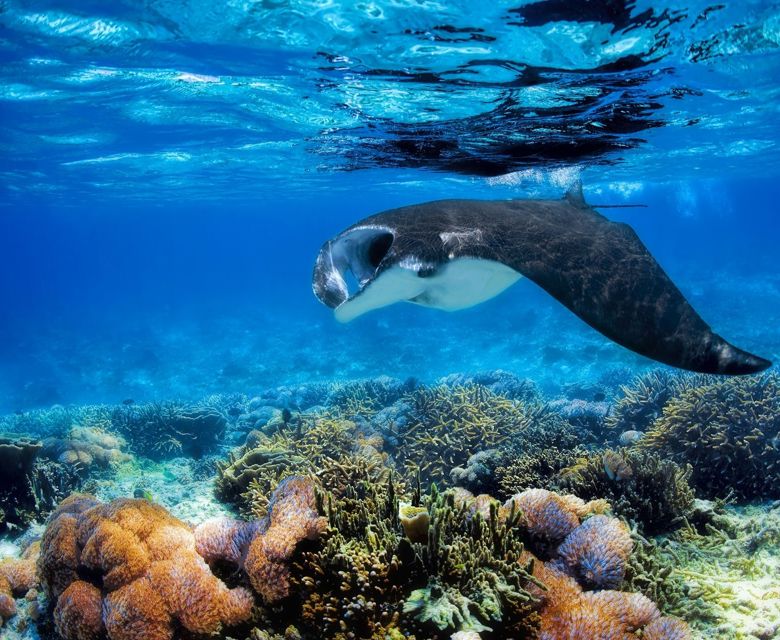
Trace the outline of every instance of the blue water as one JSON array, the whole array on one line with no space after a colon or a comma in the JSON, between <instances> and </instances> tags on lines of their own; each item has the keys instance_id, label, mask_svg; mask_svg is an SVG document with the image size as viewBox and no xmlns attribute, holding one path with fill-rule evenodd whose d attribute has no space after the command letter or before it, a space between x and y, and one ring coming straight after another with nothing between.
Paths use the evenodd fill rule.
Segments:
<instances>
[{"instance_id":1,"label":"blue water","mask_svg":"<svg viewBox=\"0 0 780 640\"><path fill-rule=\"evenodd\" d=\"M652 363L608 342L527 281L485 304L454 315L401 304L341 326L311 293L311 269L320 244L353 221L386 208L439 198L558 197L578 178L590 203L645 204L647 208L603 209L609 217L629 222L708 322L734 344L775 360L780 356L780 289L777 206L780 196L780 3L751 1L719 3L577 2L322 2L1 2L0 16L0 413L60 403L185 398L232 390L245 392L293 382L386 374L430 380L455 371L504 368L532 378L552 395L563 386L616 372L626 380Z\"/></svg>"}]
</instances>

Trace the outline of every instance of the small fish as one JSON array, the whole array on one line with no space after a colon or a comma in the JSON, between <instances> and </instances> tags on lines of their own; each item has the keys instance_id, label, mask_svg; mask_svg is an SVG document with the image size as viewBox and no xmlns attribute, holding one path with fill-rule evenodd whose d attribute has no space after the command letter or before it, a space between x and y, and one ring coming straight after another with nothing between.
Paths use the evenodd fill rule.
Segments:
<instances>
[{"instance_id":1,"label":"small fish","mask_svg":"<svg viewBox=\"0 0 780 640\"><path fill-rule=\"evenodd\" d=\"M594 402L602 402L605 400L606 396L603 392L596 392L593 397Z\"/></svg>"},{"instance_id":2,"label":"small fish","mask_svg":"<svg viewBox=\"0 0 780 640\"><path fill-rule=\"evenodd\" d=\"M610 480L623 481L628 479L633 475L633 471L624 458L619 454L613 451L607 451L603 456L602 460L605 472Z\"/></svg>"},{"instance_id":3,"label":"small fish","mask_svg":"<svg viewBox=\"0 0 780 640\"><path fill-rule=\"evenodd\" d=\"M135 404L135 400L131 398L127 398L127 399L122 400L122 404L126 406L129 406Z\"/></svg>"},{"instance_id":4,"label":"small fish","mask_svg":"<svg viewBox=\"0 0 780 640\"><path fill-rule=\"evenodd\" d=\"M640 440L644 437L644 433L640 431L634 430L627 430L619 435L619 443L623 446L629 446L634 444Z\"/></svg>"},{"instance_id":5,"label":"small fish","mask_svg":"<svg viewBox=\"0 0 780 640\"><path fill-rule=\"evenodd\" d=\"M139 487L134 490L133 496L137 499L144 499L150 502L154 502L153 494L149 490Z\"/></svg>"}]
</instances>

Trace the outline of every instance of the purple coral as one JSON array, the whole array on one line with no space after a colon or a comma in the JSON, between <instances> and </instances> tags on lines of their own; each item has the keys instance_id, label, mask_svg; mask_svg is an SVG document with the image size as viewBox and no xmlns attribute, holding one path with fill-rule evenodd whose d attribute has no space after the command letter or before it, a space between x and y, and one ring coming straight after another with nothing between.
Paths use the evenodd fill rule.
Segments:
<instances>
[{"instance_id":1,"label":"purple coral","mask_svg":"<svg viewBox=\"0 0 780 640\"><path fill-rule=\"evenodd\" d=\"M505 506L509 510L513 506L521 511L520 522L532 537L552 543L556 543L562 540L580 525L580 521L571 504L558 494L542 489L530 489L511 497Z\"/></svg>"},{"instance_id":2,"label":"purple coral","mask_svg":"<svg viewBox=\"0 0 780 640\"><path fill-rule=\"evenodd\" d=\"M597 515L590 518L569 534L558 549L558 555L568 571L586 588L606 589L615 588L623 581L627 561L633 546L628 529L621 521L602 515Z\"/></svg>"}]
</instances>

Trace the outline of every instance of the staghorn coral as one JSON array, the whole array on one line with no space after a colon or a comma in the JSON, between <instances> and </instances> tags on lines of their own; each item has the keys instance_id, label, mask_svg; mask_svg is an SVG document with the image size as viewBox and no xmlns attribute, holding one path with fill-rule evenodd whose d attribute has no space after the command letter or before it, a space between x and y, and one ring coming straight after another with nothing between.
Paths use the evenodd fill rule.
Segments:
<instances>
[{"instance_id":1,"label":"staghorn coral","mask_svg":"<svg viewBox=\"0 0 780 640\"><path fill-rule=\"evenodd\" d=\"M574 464L560 471L557 477L550 485L587 499L605 498L610 504L614 513L634 523L646 534L653 535L668 531L680 525L693 508L694 496L689 480L692 471L689 466L681 466L654 453L628 450L614 451L608 450L582 456Z\"/></svg>"},{"instance_id":2,"label":"staghorn coral","mask_svg":"<svg viewBox=\"0 0 780 640\"><path fill-rule=\"evenodd\" d=\"M324 404L344 417L353 419L358 416L371 417L383 408L392 404L404 396L414 391L418 384L414 378L401 380L385 376L380 377L333 384Z\"/></svg>"},{"instance_id":3,"label":"staghorn coral","mask_svg":"<svg viewBox=\"0 0 780 640\"><path fill-rule=\"evenodd\" d=\"M667 402L689 389L717 380L716 376L675 371L664 369L653 369L635 378L630 385L621 387L623 394L604 421L607 428L618 432L633 431L644 432L661 414Z\"/></svg>"},{"instance_id":4,"label":"staghorn coral","mask_svg":"<svg viewBox=\"0 0 780 640\"><path fill-rule=\"evenodd\" d=\"M780 448L776 444L780 438L780 375L774 372L755 377L726 379L688 389L669 402L646 435L637 445L639 449L654 452L692 466L691 483L706 497L724 497L730 493L741 498L780 498Z\"/></svg>"},{"instance_id":5,"label":"staghorn coral","mask_svg":"<svg viewBox=\"0 0 780 640\"><path fill-rule=\"evenodd\" d=\"M570 573L574 576L580 584L589 588L607 589L619 586L625 576L625 568L631 552L633 544L628 528L619 520L603 515L594 515L568 534L557 550L557 554Z\"/></svg>"},{"instance_id":6,"label":"staghorn coral","mask_svg":"<svg viewBox=\"0 0 780 640\"><path fill-rule=\"evenodd\" d=\"M540 404L543 398L537 386L532 380L520 377L513 373L499 369L497 370L480 372L472 374L451 374L438 380L437 384L455 388L469 386L478 385L486 388L493 393L510 399L528 404Z\"/></svg>"},{"instance_id":7,"label":"staghorn coral","mask_svg":"<svg viewBox=\"0 0 780 640\"><path fill-rule=\"evenodd\" d=\"M112 426L128 440L133 451L150 459L163 460L178 456L200 458L215 448L219 443L228 423L227 418L221 406L220 398L207 398L201 403L190 405L174 402L120 405L112 410L110 418Z\"/></svg>"},{"instance_id":8,"label":"staghorn coral","mask_svg":"<svg viewBox=\"0 0 780 640\"><path fill-rule=\"evenodd\" d=\"M712 619L711 604L700 597L694 597L684 579L675 570L678 560L669 548L668 540L661 541L647 540L633 533L634 548L627 564L624 580L620 588L625 591L640 592L656 603L662 613L676 616L685 619Z\"/></svg>"},{"instance_id":9,"label":"staghorn coral","mask_svg":"<svg viewBox=\"0 0 780 640\"><path fill-rule=\"evenodd\" d=\"M230 589L214 575L197 551L193 531L162 508L145 500L119 499L109 503L100 503L90 496L74 495L62 503L52 515L43 537L39 562L41 583L54 605L54 617L59 633L67 640L91 639L101 632L100 619L110 640L167 640L174 637L177 625L193 634L214 634L225 625L230 626L247 619L251 612L253 597L243 586Z\"/></svg>"},{"instance_id":10,"label":"staghorn coral","mask_svg":"<svg viewBox=\"0 0 780 640\"><path fill-rule=\"evenodd\" d=\"M478 452L493 449L500 450L481 462L490 464L480 478L475 477L475 489L493 493L495 488L490 478L492 469L503 464L503 460L516 456L532 447L556 442L576 444L579 440L578 436L571 438L572 427L555 414L540 405L524 404L496 394L481 385L472 385L461 387L440 386L431 388L419 388L410 397L401 417L396 416L390 424L396 427L394 457L408 479L420 476L424 489L433 483L446 484L450 471L455 469L455 481L460 482L463 474L469 475L467 468L470 458Z\"/></svg>"},{"instance_id":11,"label":"staghorn coral","mask_svg":"<svg viewBox=\"0 0 780 640\"><path fill-rule=\"evenodd\" d=\"M497 497L504 499L528 489L537 488L551 488L557 476L562 470L574 464L583 453L580 448L568 449L561 449L557 447L547 447L538 449L534 449L517 457L504 456L504 463L493 471Z\"/></svg>"},{"instance_id":12,"label":"staghorn coral","mask_svg":"<svg viewBox=\"0 0 780 640\"><path fill-rule=\"evenodd\" d=\"M315 475L322 487L337 494L341 493L358 477L365 473L381 483L388 473L381 450L383 446L381 437L363 432L356 423L330 414L301 414L285 428L271 435L259 434L253 439L251 447L247 446L218 465L215 492L220 499L237 505L244 515L254 518L263 518L267 511L267 498L284 477L298 474Z\"/></svg>"}]
</instances>

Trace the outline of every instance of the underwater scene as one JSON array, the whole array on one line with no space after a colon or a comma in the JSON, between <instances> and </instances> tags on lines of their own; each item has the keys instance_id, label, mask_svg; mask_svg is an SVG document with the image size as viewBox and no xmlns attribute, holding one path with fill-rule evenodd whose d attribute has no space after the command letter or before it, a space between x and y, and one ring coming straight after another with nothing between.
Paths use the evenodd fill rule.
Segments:
<instances>
[{"instance_id":1,"label":"underwater scene","mask_svg":"<svg viewBox=\"0 0 780 640\"><path fill-rule=\"evenodd\" d=\"M780 53L780 3L767 0L450 0L113 0L0 0L0 640L780 640L780 372Z\"/></svg>"}]
</instances>

